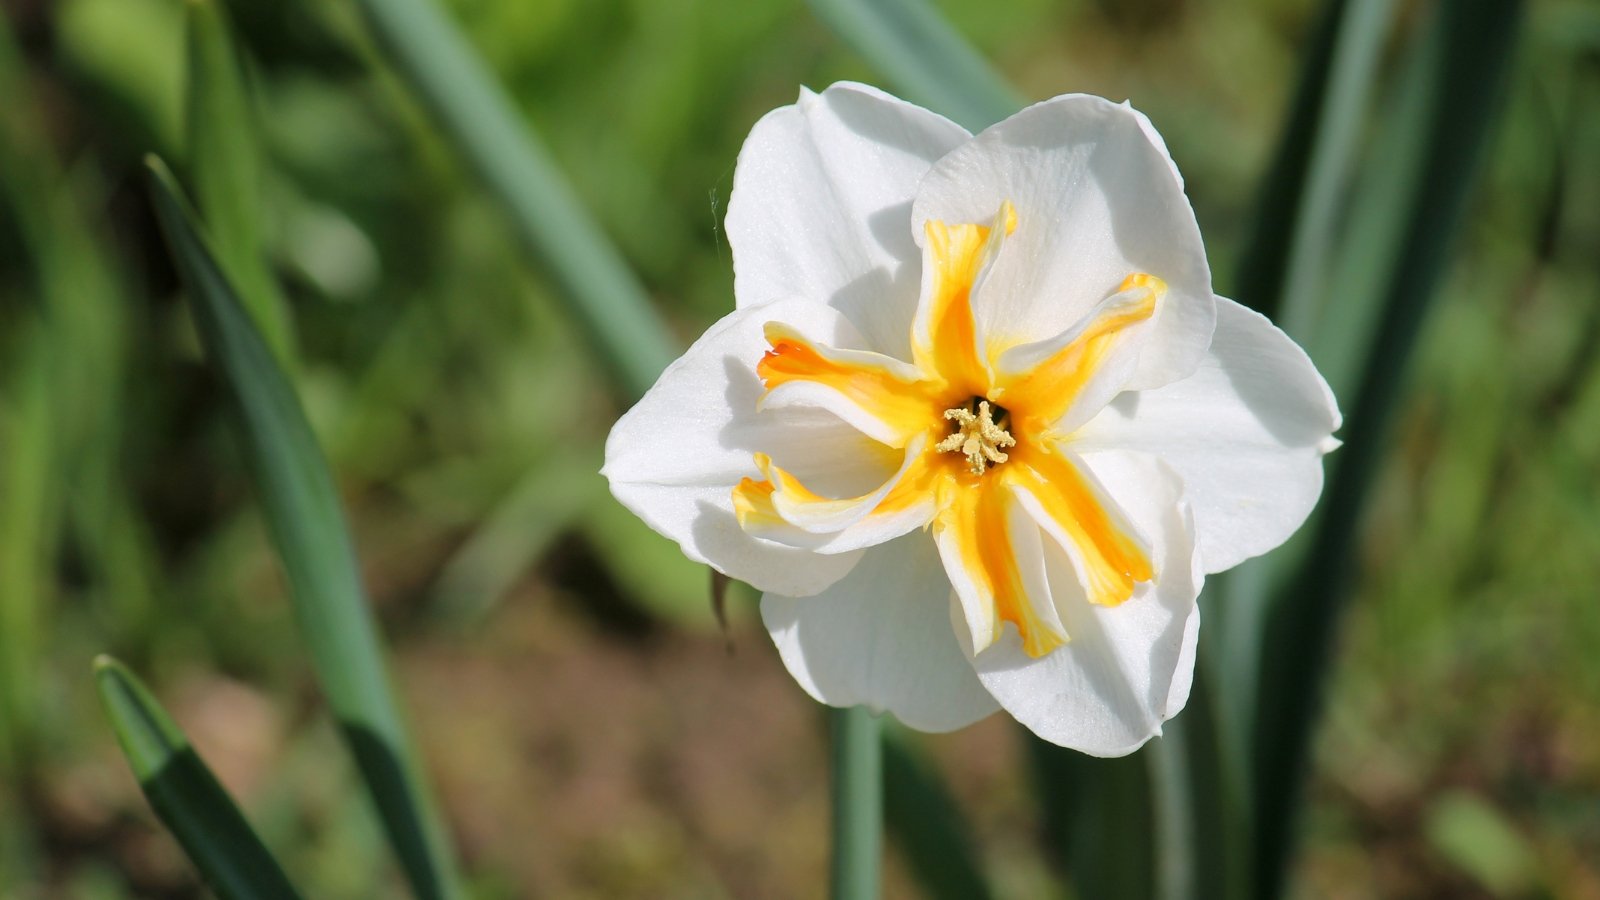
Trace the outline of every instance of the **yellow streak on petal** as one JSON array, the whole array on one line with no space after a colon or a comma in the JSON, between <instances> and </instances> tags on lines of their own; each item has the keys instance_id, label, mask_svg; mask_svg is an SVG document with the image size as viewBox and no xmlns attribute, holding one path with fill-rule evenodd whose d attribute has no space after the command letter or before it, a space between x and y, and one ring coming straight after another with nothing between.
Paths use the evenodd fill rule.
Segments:
<instances>
[{"instance_id":1,"label":"yellow streak on petal","mask_svg":"<svg viewBox=\"0 0 1600 900\"><path fill-rule=\"evenodd\" d=\"M845 358L842 352L811 341L779 323L767 324L766 336L771 348L756 365L757 373L769 391L783 384L795 381L808 381L830 388L904 437L926 429L931 417L939 414L923 385L883 366Z\"/></svg>"},{"instance_id":2,"label":"yellow streak on petal","mask_svg":"<svg viewBox=\"0 0 1600 900\"><path fill-rule=\"evenodd\" d=\"M954 502L935 519L934 528L953 537L963 568L978 592L978 601L993 604L996 631L976 652L998 639L1002 622L1012 622L1018 630L1025 651L1032 659L1041 657L1067 642L1068 636L1037 616L1018 565L1005 508L1006 494L996 483L954 492Z\"/></svg>"},{"instance_id":3,"label":"yellow streak on petal","mask_svg":"<svg viewBox=\"0 0 1600 900\"><path fill-rule=\"evenodd\" d=\"M1147 320L1154 314L1158 300L1167 292L1165 282L1152 275L1137 273L1127 277L1118 288L1117 293L1143 288L1145 293L1132 302L1104 311L1077 336L1059 351L1004 387L1001 400L1014 417L1023 417L1040 424L1053 421L1064 414L1129 328Z\"/></svg>"},{"instance_id":4,"label":"yellow streak on petal","mask_svg":"<svg viewBox=\"0 0 1600 900\"><path fill-rule=\"evenodd\" d=\"M746 476L734 487L732 498L736 518L742 529L749 532L787 524L777 512L771 499L776 486L772 482L765 480L758 481ZM765 472L771 459L764 453L755 455L756 464Z\"/></svg>"},{"instance_id":5,"label":"yellow streak on petal","mask_svg":"<svg viewBox=\"0 0 1600 900\"><path fill-rule=\"evenodd\" d=\"M752 533L769 532L789 526L802 528L806 525L843 512L861 501L860 497L834 499L817 494L791 473L774 464L768 454L756 453L754 459L763 476L761 480L745 477L734 489L732 498L736 516L742 528ZM938 460L919 450L899 477L898 481L874 506L862 521L902 512L932 495L941 469L937 466Z\"/></svg>"},{"instance_id":6,"label":"yellow streak on petal","mask_svg":"<svg viewBox=\"0 0 1600 900\"><path fill-rule=\"evenodd\" d=\"M1114 505L1101 497L1095 486L1073 461L1058 453L1030 452L1007 467L1008 475L1037 499L1060 531L1076 548L1085 568L1084 575L1089 601L1104 606L1118 606L1132 596L1137 583L1152 580L1154 573L1148 550L1136 536Z\"/></svg>"},{"instance_id":7,"label":"yellow streak on petal","mask_svg":"<svg viewBox=\"0 0 1600 900\"><path fill-rule=\"evenodd\" d=\"M924 372L938 372L956 390L976 395L985 394L991 380L986 362L980 355L976 326L970 302L972 286L988 260L997 252L1001 234L994 227L974 224L952 225L932 218L924 223L925 265L929 266L931 285L913 327L913 359ZM996 217L996 224L1004 222L1003 235L1015 231L1017 218L1013 205L1007 200Z\"/></svg>"}]
</instances>

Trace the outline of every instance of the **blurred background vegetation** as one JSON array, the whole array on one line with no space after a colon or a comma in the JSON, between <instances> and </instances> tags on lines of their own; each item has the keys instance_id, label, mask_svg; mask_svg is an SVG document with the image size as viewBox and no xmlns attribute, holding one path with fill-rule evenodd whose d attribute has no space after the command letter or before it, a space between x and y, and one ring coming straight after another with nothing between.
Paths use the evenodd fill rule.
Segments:
<instances>
[{"instance_id":1,"label":"blurred background vegetation","mask_svg":"<svg viewBox=\"0 0 1600 900\"><path fill-rule=\"evenodd\" d=\"M480 897L781 897L819 894L827 861L826 745L819 712L783 671L744 592L730 598L731 630L720 633L707 600L707 575L611 501L595 470L617 403L542 271L520 252L504 219L372 47L352 3L227 2L246 66L267 175L261 236L286 306L285 358L342 489L368 587L392 646L398 679L471 883ZM9 897L199 896L196 877L138 794L94 697L89 660L113 651L146 677L291 871L319 898L386 896L400 884L317 692L214 372L205 365L138 170L149 150L185 167L185 16L182 0L6 0L0 20L0 892ZM1426 326L1359 540L1357 584L1321 729L1295 889L1302 896L1600 896L1600 259L1600 5L1542 0L1527 8L1512 78L1454 260ZM807 85L882 79L796 0L453 0L448 6L685 342L731 307L731 258L720 228L738 147L754 120ZM1131 99L1157 123L1183 172L1225 294L1319 4L1307 1L940 3L941 9L1029 99L1078 90ZM1020 731L1003 716L924 744L967 816L984 869L1001 897L1060 894ZM1404 3L1379 63L1374 115L1384 112L1419 4ZM888 894L916 893L905 863L890 855Z\"/></svg>"}]
</instances>

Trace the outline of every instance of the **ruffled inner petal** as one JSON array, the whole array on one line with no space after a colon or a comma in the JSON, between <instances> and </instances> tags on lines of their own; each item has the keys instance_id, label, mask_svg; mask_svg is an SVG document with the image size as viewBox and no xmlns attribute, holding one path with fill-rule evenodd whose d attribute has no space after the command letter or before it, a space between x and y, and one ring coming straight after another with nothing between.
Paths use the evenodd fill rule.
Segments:
<instances>
[{"instance_id":1,"label":"ruffled inner petal","mask_svg":"<svg viewBox=\"0 0 1600 900\"><path fill-rule=\"evenodd\" d=\"M1147 123L1129 108L1095 97L1068 94L1033 106L988 129L939 160L919 184L911 224L920 241L926 219L960 222L985 221L1001 201L1015 202L1020 225L988 277L995 289L981 291L974 304L975 319L988 338L1008 346L1063 332L1085 317L1128 272L1152 272L1167 280L1170 298L1155 323L1154 352L1143 355L1130 387L1153 388L1185 377L1198 362L1215 318L1208 265L1197 223L1166 153L1146 134Z\"/></svg>"},{"instance_id":2,"label":"ruffled inner petal","mask_svg":"<svg viewBox=\"0 0 1600 900\"><path fill-rule=\"evenodd\" d=\"M1021 637L1025 651L1032 657L1044 656L1069 639L1056 611L1044 572L1043 545L1038 526L1021 510L1011 492L998 485L992 489L963 491L934 519L933 532L946 571L955 587L974 652L980 652L998 640L1005 622L1013 623Z\"/></svg>"},{"instance_id":3,"label":"ruffled inner petal","mask_svg":"<svg viewBox=\"0 0 1600 900\"><path fill-rule=\"evenodd\" d=\"M1021 502L1035 521L1072 558L1090 602L1104 606L1117 606L1132 596L1138 584L1156 578L1149 542L1136 530L1122 510L1087 469L1073 460L1065 451L1029 453L1026 463L1012 472Z\"/></svg>"},{"instance_id":4,"label":"ruffled inner petal","mask_svg":"<svg viewBox=\"0 0 1600 900\"><path fill-rule=\"evenodd\" d=\"M1101 455L1082 464L1108 485L1114 485L1129 517L1152 539L1151 557L1159 560L1161 579L1139 584L1129 601L1111 608L1088 600L1073 559L1053 543L1045 548L1050 587L1072 641L1046 657L1032 657L1009 630L995 646L973 658L980 679L1011 715L1043 739L1098 756L1126 755L1161 730L1161 723L1181 710L1189 694L1199 618L1195 600L1202 584L1193 539L1193 525L1176 476L1154 459L1130 457L1111 459Z\"/></svg>"},{"instance_id":5,"label":"ruffled inner petal","mask_svg":"<svg viewBox=\"0 0 1600 900\"><path fill-rule=\"evenodd\" d=\"M1127 276L1116 291L1074 327L1053 338L1012 348L1001 355L997 365L999 385L993 396L1035 433L1054 431L1066 435L1097 413L1131 379L1150 333L1148 326L1167 287L1158 277L1140 273Z\"/></svg>"},{"instance_id":6,"label":"ruffled inner petal","mask_svg":"<svg viewBox=\"0 0 1600 900\"><path fill-rule=\"evenodd\" d=\"M866 351L838 349L814 342L781 323L773 321L766 326L766 336L771 349L761 358L756 369L768 391L760 404L765 408L812 404L828 408L867 435L891 447L903 447L918 433L926 430L935 400L915 367L888 356Z\"/></svg>"},{"instance_id":7,"label":"ruffled inner petal","mask_svg":"<svg viewBox=\"0 0 1600 900\"><path fill-rule=\"evenodd\" d=\"M922 295L912 329L913 358L919 370L930 375L937 373L953 391L976 395L985 393L993 381L988 349L973 312L972 299L997 258L1006 236L1016 228L1016 214L1010 202L1003 202L990 225L968 224L952 225L936 219L924 222Z\"/></svg>"},{"instance_id":8,"label":"ruffled inner petal","mask_svg":"<svg viewBox=\"0 0 1600 900\"><path fill-rule=\"evenodd\" d=\"M762 478L744 478L733 491L733 503L741 526L752 536L826 553L838 553L878 544L925 525L933 514L934 495L930 486L935 474L925 450L927 435L918 435L905 450L901 467L872 491L858 496L835 498L816 493L800 479L773 464L765 454L756 455Z\"/></svg>"}]
</instances>

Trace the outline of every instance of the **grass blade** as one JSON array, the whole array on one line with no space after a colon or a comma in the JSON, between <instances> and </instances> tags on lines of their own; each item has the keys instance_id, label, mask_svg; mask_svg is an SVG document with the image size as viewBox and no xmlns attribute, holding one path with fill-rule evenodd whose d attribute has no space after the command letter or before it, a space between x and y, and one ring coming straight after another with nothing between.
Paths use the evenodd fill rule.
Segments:
<instances>
[{"instance_id":1,"label":"grass blade","mask_svg":"<svg viewBox=\"0 0 1600 900\"><path fill-rule=\"evenodd\" d=\"M378 634L364 595L333 480L296 396L195 226L181 194L164 164L149 160L154 206L186 287L202 339L231 393L266 520L290 581L296 614L324 689L355 756L391 842L416 894L427 899L456 896L454 864L420 775L419 757L408 735L386 671Z\"/></svg>"},{"instance_id":2,"label":"grass blade","mask_svg":"<svg viewBox=\"0 0 1600 900\"><path fill-rule=\"evenodd\" d=\"M903 98L937 111L975 132L1014 113L1024 104L1021 98L1000 74L924 0L809 0L813 11L859 54L881 72Z\"/></svg>"},{"instance_id":3,"label":"grass blade","mask_svg":"<svg viewBox=\"0 0 1600 900\"><path fill-rule=\"evenodd\" d=\"M863 706L829 710L832 723L832 798L833 802L832 831L831 896L836 900L871 900L879 895L883 808L882 749L880 720Z\"/></svg>"},{"instance_id":4,"label":"grass blade","mask_svg":"<svg viewBox=\"0 0 1600 900\"><path fill-rule=\"evenodd\" d=\"M1255 754L1258 851L1257 896L1276 897L1282 893L1292 841L1295 808L1299 798L1334 632L1348 592L1351 554L1363 499L1381 461L1388 424L1403 388L1403 370L1458 230L1505 83L1522 10L1519 0L1467 0L1437 4L1412 72L1426 101L1423 115L1401 118L1401 130L1415 129L1420 152L1409 158L1383 159L1380 164L1407 166L1392 208L1394 232L1401 238L1383 279L1383 320L1366 355L1364 372L1345 430L1346 447L1334 458L1324 509L1315 526L1308 560L1291 587L1270 609L1263 640Z\"/></svg>"},{"instance_id":5,"label":"grass blade","mask_svg":"<svg viewBox=\"0 0 1600 900\"><path fill-rule=\"evenodd\" d=\"M122 751L152 808L175 837L208 884L223 900L292 900L298 896L283 871L213 774L144 685L123 664L103 655L94 662L97 689Z\"/></svg>"},{"instance_id":6,"label":"grass blade","mask_svg":"<svg viewBox=\"0 0 1600 900\"><path fill-rule=\"evenodd\" d=\"M894 726L884 732L884 798L886 823L927 897L937 900L984 900L992 896L973 851L972 843L958 808L935 771L920 757L912 736Z\"/></svg>"},{"instance_id":7,"label":"grass blade","mask_svg":"<svg viewBox=\"0 0 1600 900\"><path fill-rule=\"evenodd\" d=\"M189 169L199 210L206 222L217 258L260 330L281 360L289 359L292 337L287 305L262 253L261 224L264 220L262 197L262 168L255 121L242 69L219 0L188 0L188 86L186 95Z\"/></svg>"},{"instance_id":8,"label":"grass blade","mask_svg":"<svg viewBox=\"0 0 1600 900\"><path fill-rule=\"evenodd\" d=\"M430 0L357 0L370 27L395 66L464 159L468 161L507 214L523 246L541 260L562 289L561 296L626 394L640 397L678 354L669 330L623 259L582 205L535 134L522 120L513 103L459 30Z\"/></svg>"}]
</instances>

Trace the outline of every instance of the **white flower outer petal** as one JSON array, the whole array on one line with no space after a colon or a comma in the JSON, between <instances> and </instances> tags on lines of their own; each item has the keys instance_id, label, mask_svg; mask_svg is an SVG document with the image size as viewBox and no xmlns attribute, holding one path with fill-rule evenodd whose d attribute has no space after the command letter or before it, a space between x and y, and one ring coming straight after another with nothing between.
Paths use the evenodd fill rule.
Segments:
<instances>
[{"instance_id":1,"label":"white flower outer petal","mask_svg":"<svg viewBox=\"0 0 1600 900\"><path fill-rule=\"evenodd\" d=\"M739 153L725 225L735 265L735 295L740 308L796 295L841 309L862 329L872 348L909 360L909 324L917 303L920 280L920 252L909 227L911 203L918 184L933 162L970 138L969 132L943 117L863 84L836 83L819 94L803 89L797 103L771 111L755 125Z\"/></svg>"},{"instance_id":2,"label":"white flower outer petal","mask_svg":"<svg viewBox=\"0 0 1600 900\"><path fill-rule=\"evenodd\" d=\"M1334 396L1303 350L1264 317L1228 299L1218 297L1218 325L1206 356L1192 377L1155 390L1121 395L1073 436L1074 450L1127 449L1156 454L1171 466L1185 483L1185 498L1193 508L1201 553L1207 573L1222 571L1279 546L1303 524L1320 495L1323 482L1322 456L1339 445L1330 435L1342 424Z\"/></svg>"},{"instance_id":3,"label":"white flower outer petal","mask_svg":"<svg viewBox=\"0 0 1600 900\"><path fill-rule=\"evenodd\" d=\"M1187 376L1202 356L1216 318L1209 271L1197 223L1167 152L1147 135L1148 122L1129 107L1088 95L1065 95L1034 105L995 125L939 160L924 178L913 207L912 232L920 241L924 221L986 222L1007 199L1016 206L1017 226L972 303L982 332L1002 346L1039 340L1067 331L1132 273L1148 273L1164 280L1170 290L1154 317L1152 342L1129 386L1135 389L1155 387Z\"/></svg>"},{"instance_id":4,"label":"white flower outer petal","mask_svg":"<svg viewBox=\"0 0 1600 900\"><path fill-rule=\"evenodd\" d=\"M981 682L1011 715L1044 740L1097 756L1125 756L1159 733L1163 722L1181 710L1189 695L1199 621L1196 599L1203 581L1192 539L1193 519L1181 498L1182 484L1160 461L1140 454L1091 454L1082 458L1139 529L1151 537L1157 566L1156 580L1142 584L1130 599L1112 608L1091 604L1068 557L1049 540L1045 557L1050 587L1070 642L1037 660L1024 653L1016 631L1007 627L1001 640L972 660Z\"/></svg>"},{"instance_id":5,"label":"white flower outer petal","mask_svg":"<svg viewBox=\"0 0 1600 900\"><path fill-rule=\"evenodd\" d=\"M943 732L960 728L994 712L999 705L980 684L949 626L950 588L931 540L924 534L910 534L870 550L850 574L817 596L796 598L769 593L762 597L762 617L789 672L813 698L833 706L865 705L877 711L890 711L905 724L920 731Z\"/></svg>"},{"instance_id":6,"label":"white flower outer petal","mask_svg":"<svg viewBox=\"0 0 1600 900\"><path fill-rule=\"evenodd\" d=\"M644 398L618 421L607 439L603 471L616 498L658 532L676 541L688 557L762 589L797 596L813 595L844 576L860 557L858 551L823 555L758 539L742 531L733 513L732 490L743 477L761 477L753 454L770 450L779 464L792 467L799 478L810 474L799 467L810 457L819 474L856 463L866 468L885 462L871 440L831 414L794 409L759 413L756 405L764 389L753 368L767 348L763 325L780 320L815 341L837 345L857 343L861 338L835 309L808 301L791 300L736 310L711 327L680 359L668 367ZM838 474L840 482L880 484L893 469Z\"/></svg>"}]
</instances>

